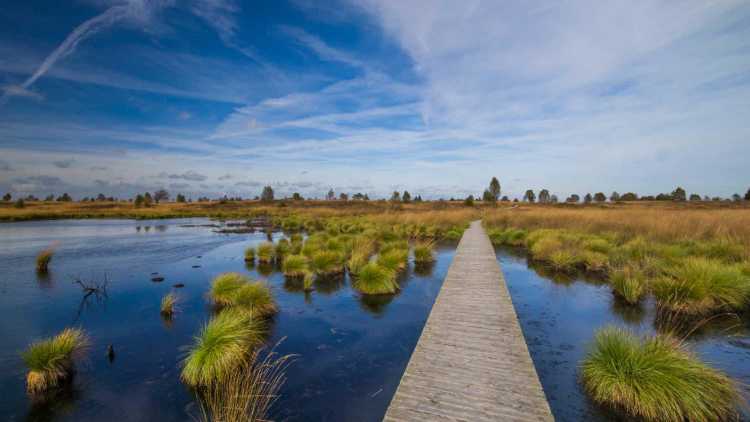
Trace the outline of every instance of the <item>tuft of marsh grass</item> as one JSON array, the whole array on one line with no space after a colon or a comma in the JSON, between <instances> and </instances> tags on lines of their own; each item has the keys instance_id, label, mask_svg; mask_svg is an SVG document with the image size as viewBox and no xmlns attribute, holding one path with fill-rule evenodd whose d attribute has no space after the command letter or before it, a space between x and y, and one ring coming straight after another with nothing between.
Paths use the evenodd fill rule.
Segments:
<instances>
[{"instance_id":1,"label":"tuft of marsh grass","mask_svg":"<svg viewBox=\"0 0 750 422\"><path fill-rule=\"evenodd\" d=\"M162 297L160 308L160 313L163 317L167 318L171 318L175 311L175 306L178 300L177 295L171 292Z\"/></svg>"},{"instance_id":2,"label":"tuft of marsh grass","mask_svg":"<svg viewBox=\"0 0 750 422\"><path fill-rule=\"evenodd\" d=\"M418 264L425 264L433 262L435 259L433 252L434 250L434 242L420 242L415 244L413 252L414 254L414 262Z\"/></svg>"},{"instance_id":3,"label":"tuft of marsh grass","mask_svg":"<svg viewBox=\"0 0 750 422\"><path fill-rule=\"evenodd\" d=\"M241 274L233 272L220 274L213 279L210 294L211 299L218 305L227 305L231 304L234 295L237 290L250 280L247 277Z\"/></svg>"},{"instance_id":4,"label":"tuft of marsh grass","mask_svg":"<svg viewBox=\"0 0 750 422\"><path fill-rule=\"evenodd\" d=\"M249 313L250 315L260 317L265 317L276 313L278 309L269 286L261 282L250 282L243 285L234 292L231 296L230 306Z\"/></svg>"},{"instance_id":5,"label":"tuft of marsh grass","mask_svg":"<svg viewBox=\"0 0 750 422\"><path fill-rule=\"evenodd\" d=\"M273 243L269 242L263 242L257 247L256 254L257 258L260 263L271 263L275 255L275 248Z\"/></svg>"},{"instance_id":6,"label":"tuft of marsh grass","mask_svg":"<svg viewBox=\"0 0 750 422\"><path fill-rule=\"evenodd\" d=\"M387 249L386 251L379 254L377 260L377 264L394 273L404 270L407 266L408 262L408 249Z\"/></svg>"},{"instance_id":7,"label":"tuft of marsh grass","mask_svg":"<svg viewBox=\"0 0 750 422\"><path fill-rule=\"evenodd\" d=\"M391 270L376 263L368 263L361 268L353 282L353 286L359 291L365 294L392 294L398 291L399 287L395 277L395 273Z\"/></svg>"},{"instance_id":8,"label":"tuft of marsh grass","mask_svg":"<svg viewBox=\"0 0 750 422\"><path fill-rule=\"evenodd\" d=\"M205 422L258 422L270 420L269 412L273 404L279 396L279 391L285 381L285 371L294 356L290 355L281 356L272 351L262 356L263 350L258 348L249 355L245 363L210 385L198 394L199 401L201 406L201 420Z\"/></svg>"},{"instance_id":9,"label":"tuft of marsh grass","mask_svg":"<svg viewBox=\"0 0 750 422\"><path fill-rule=\"evenodd\" d=\"M232 309L227 309L220 313L203 326L199 335L195 337L193 345L183 363L181 378L187 384L193 386L208 386L230 375L247 362L250 350L262 341L263 330L261 322L247 313Z\"/></svg>"},{"instance_id":10,"label":"tuft of marsh grass","mask_svg":"<svg viewBox=\"0 0 750 422\"><path fill-rule=\"evenodd\" d=\"M52 388L59 386L61 382L70 377L74 368L74 358L80 355L87 349L90 342L85 332L79 329L67 328L54 337L33 343L22 353L22 357L29 371L27 375L27 391L32 394L42 393Z\"/></svg>"},{"instance_id":11,"label":"tuft of marsh grass","mask_svg":"<svg viewBox=\"0 0 750 422\"><path fill-rule=\"evenodd\" d=\"M681 422L688 420L702 422L726 420L736 417L736 406L739 401L739 395L733 382L724 374L709 367L687 352L681 343L668 336L657 336L641 340L631 333L617 328L604 328L597 333L591 350L582 365L582 381L587 392L594 401L631 417L650 421Z\"/></svg>"},{"instance_id":12,"label":"tuft of marsh grass","mask_svg":"<svg viewBox=\"0 0 750 422\"><path fill-rule=\"evenodd\" d=\"M658 306L664 310L681 314L694 316L707 315L725 310L734 311L744 308L750 301L750 278L743 271L740 265L728 264L715 260L691 257L683 260L675 265L664 268L665 276L661 277L654 282L653 291Z\"/></svg>"},{"instance_id":13,"label":"tuft of marsh grass","mask_svg":"<svg viewBox=\"0 0 750 422\"><path fill-rule=\"evenodd\" d=\"M639 303L646 293L646 279L642 270L631 266L627 266L615 271L611 274L610 279L611 284L614 294L629 304L634 305Z\"/></svg>"},{"instance_id":14,"label":"tuft of marsh grass","mask_svg":"<svg viewBox=\"0 0 750 422\"><path fill-rule=\"evenodd\" d=\"M291 242L287 239L283 238L278 241L274 249L275 258L279 261L283 261L285 257L291 253L292 247Z\"/></svg>"},{"instance_id":15,"label":"tuft of marsh grass","mask_svg":"<svg viewBox=\"0 0 750 422\"><path fill-rule=\"evenodd\" d=\"M283 262L282 266L282 270L285 276L290 277L302 277L309 271L308 268L307 259L304 255L298 254L300 255L288 255Z\"/></svg>"},{"instance_id":16,"label":"tuft of marsh grass","mask_svg":"<svg viewBox=\"0 0 750 422\"><path fill-rule=\"evenodd\" d=\"M358 252L353 252L351 256L347 262L347 267L350 273L354 275L358 274L362 267L368 263L370 258L369 254L357 251Z\"/></svg>"},{"instance_id":17,"label":"tuft of marsh grass","mask_svg":"<svg viewBox=\"0 0 750 422\"><path fill-rule=\"evenodd\" d=\"M310 268L315 274L322 275L331 275L339 273L343 271L343 266L340 254L333 251L322 250L314 253L310 260Z\"/></svg>"},{"instance_id":18,"label":"tuft of marsh grass","mask_svg":"<svg viewBox=\"0 0 750 422\"><path fill-rule=\"evenodd\" d=\"M255 248L251 247L249 247L245 249L244 258L245 262L253 262L255 261L256 253Z\"/></svg>"},{"instance_id":19,"label":"tuft of marsh grass","mask_svg":"<svg viewBox=\"0 0 750 422\"><path fill-rule=\"evenodd\" d=\"M52 259L55 251L51 248L47 248L42 251L37 255L36 260L36 268L37 272L42 273L47 273L49 264Z\"/></svg>"}]
</instances>

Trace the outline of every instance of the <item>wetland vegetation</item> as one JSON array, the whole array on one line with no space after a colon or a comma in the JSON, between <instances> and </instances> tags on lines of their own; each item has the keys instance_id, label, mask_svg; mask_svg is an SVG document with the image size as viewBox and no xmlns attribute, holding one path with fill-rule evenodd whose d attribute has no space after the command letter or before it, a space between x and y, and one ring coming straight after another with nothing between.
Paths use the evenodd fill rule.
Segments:
<instances>
[{"instance_id":1,"label":"wetland vegetation","mask_svg":"<svg viewBox=\"0 0 750 422\"><path fill-rule=\"evenodd\" d=\"M306 302L315 295L333 294L348 282L362 309L377 315L403 291L405 280L432 274L436 262L447 265L440 245L454 245L470 221L481 218L494 245L524 251L529 263L553 278L591 277L609 288L612 303L634 312L653 302L655 331L642 334L604 326L590 340L575 376L590 400L616 413L646 420L711 420L735 418L746 397L736 381L693 352L690 339L697 327L718 316L746 313L750 302L750 220L748 209L738 204L626 203L587 205L514 203L498 201L398 203L380 201L326 204L307 200L305 204L266 201L255 203L153 203L146 209L118 204L62 204L60 209L32 202L21 210L12 207L13 219L79 216L162 217L197 214L217 217L216 223L202 225L219 236L251 236L258 241L242 244L233 257L245 264L244 270L217 267L201 295L211 304L209 317L183 352L179 378L192 389L205 420L239 420L242 415L268 415L283 390L291 355L302 351L284 348L285 355L265 349L270 341L288 335L277 332L278 314L286 315L278 294L302 294ZM71 329L53 338L35 343L23 355L29 369L27 388L32 394L56 387L73 377L74 361L91 341L81 330ZM177 295L171 290L161 295L160 314L170 322L176 310ZM45 273L54 251L48 247L36 256L38 274ZM195 314L195 298L191 307L180 298L180 320L184 313ZM236 391L258 391L245 396L239 404ZM79 333L78 343L62 341L73 333ZM672 378L687 377L691 382L673 382ZM10 220L7 207L0 214ZM272 283L276 273L283 279ZM81 215L86 208L95 214Z\"/></svg>"}]
</instances>

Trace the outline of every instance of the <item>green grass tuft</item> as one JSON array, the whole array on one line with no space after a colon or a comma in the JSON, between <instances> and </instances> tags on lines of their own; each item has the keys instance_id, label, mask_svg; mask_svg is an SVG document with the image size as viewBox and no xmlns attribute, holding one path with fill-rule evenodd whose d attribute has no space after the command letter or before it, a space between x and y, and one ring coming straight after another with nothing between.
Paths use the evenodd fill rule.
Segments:
<instances>
[{"instance_id":1,"label":"green grass tuft","mask_svg":"<svg viewBox=\"0 0 750 422\"><path fill-rule=\"evenodd\" d=\"M245 284L235 291L231 297L230 306L249 313L253 316L264 317L277 313L278 309L269 286L261 282L251 282Z\"/></svg>"},{"instance_id":2,"label":"green grass tuft","mask_svg":"<svg viewBox=\"0 0 750 422\"><path fill-rule=\"evenodd\" d=\"M389 249L384 252L381 251L377 259L377 264L395 273L403 270L407 267L408 261L408 249Z\"/></svg>"},{"instance_id":3,"label":"green grass tuft","mask_svg":"<svg viewBox=\"0 0 750 422\"><path fill-rule=\"evenodd\" d=\"M353 285L356 289L365 294L392 294L398 291L399 287L395 277L395 273L391 270L375 263L368 263L361 268L353 282Z\"/></svg>"},{"instance_id":4,"label":"green grass tuft","mask_svg":"<svg viewBox=\"0 0 750 422\"><path fill-rule=\"evenodd\" d=\"M615 271L610 275L610 280L614 294L629 304L634 305L640 302L646 293L646 280L645 275L642 270L629 266L623 268Z\"/></svg>"},{"instance_id":5,"label":"green grass tuft","mask_svg":"<svg viewBox=\"0 0 750 422\"><path fill-rule=\"evenodd\" d=\"M283 262L282 266L282 270L285 276L290 277L302 277L309 271L307 262L307 258L303 255L299 254L300 255L288 255Z\"/></svg>"},{"instance_id":6,"label":"green grass tuft","mask_svg":"<svg viewBox=\"0 0 750 422\"><path fill-rule=\"evenodd\" d=\"M245 249L245 256L244 258L246 262L254 262L256 254L255 248L251 247L249 247Z\"/></svg>"},{"instance_id":7,"label":"green grass tuft","mask_svg":"<svg viewBox=\"0 0 750 422\"><path fill-rule=\"evenodd\" d=\"M641 340L631 333L617 328L605 328L597 333L592 350L584 361L582 368L582 378L585 389L594 401L624 414L629 418L637 418L650 421L681 422L688 420L700 422L727 420L736 417L736 408L739 398L735 385L727 376L709 367L688 353L683 346L670 337L658 336Z\"/></svg>"},{"instance_id":8,"label":"green grass tuft","mask_svg":"<svg viewBox=\"0 0 750 422\"><path fill-rule=\"evenodd\" d=\"M275 255L275 248L273 243L269 242L262 242L257 248L256 254L257 258L260 263L272 263Z\"/></svg>"},{"instance_id":9,"label":"green grass tuft","mask_svg":"<svg viewBox=\"0 0 750 422\"><path fill-rule=\"evenodd\" d=\"M36 342L31 345L22 353L22 357L29 371L27 375L27 391L32 394L42 393L57 386L71 375L73 370L74 358L84 352L90 343L85 331L69 328L52 338Z\"/></svg>"},{"instance_id":10,"label":"green grass tuft","mask_svg":"<svg viewBox=\"0 0 750 422\"><path fill-rule=\"evenodd\" d=\"M434 262L435 258L433 253L434 249L434 242L420 242L415 245L413 250L414 256L414 262L418 264L425 264L429 263Z\"/></svg>"},{"instance_id":11,"label":"green grass tuft","mask_svg":"<svg viewBox=\"0 0 750 422\"><path fill-rule=\"evenodd\" d=\"M208 386L222 379L227 376L246 362L252 348L261 343L263 332L262 324L247 313L228 308L209 321L202 329L199 335L195 339L187 357L183 363L181 378L187 384L193 386Z\"/></svg>"},{"instance_id":12,"label":"green grass tuft","mask_svg":"<svg viewBox=\"0 0 750 422\"><path fill-rule=\"evenodd\" d=\"M213 279L210 294L210 296L214 303L218 305L230 305L235 292L246 283L250 280L247 277L238 273L231 272L229 273L223 273Z\"/></svg>"},{"instance_id":13,"label":"green grass tuft","mask_svg":"<svg viewBox=\"0 0 750 422\"><path fill-rule=\"evenodd\" d=\"M697 316L710 314L722 311L734 311L743 309L750 302L750 278L743 271L740 265L728 264L715 260L691 257L683 260L675 265L665 267L664 271L667 275L656 280L653 287L653 292L659 306L664 310L681 314Z\"/></svg>"},{"instance_id":14,"label":"green grass tuft","mask_svg":"<svg viewBox=\"0 0 750 422\"><path fill-rule=\"evenodd\" d=\"M343 265L341 261L341 257L339 253L332 251L323 250L314 253L311 258L310 263L310 267L313 273L320 275L331 275L341 273L343 270Z\"/></svg>"}]
</instances>

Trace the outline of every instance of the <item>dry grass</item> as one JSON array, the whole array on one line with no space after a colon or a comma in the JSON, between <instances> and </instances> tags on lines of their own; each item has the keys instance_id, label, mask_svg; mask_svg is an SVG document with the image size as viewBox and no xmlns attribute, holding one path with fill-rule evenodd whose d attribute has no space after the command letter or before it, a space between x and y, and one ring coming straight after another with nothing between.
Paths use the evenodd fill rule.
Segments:
<instances>
[{"instance_id":1,"label":"dry grass","mask_svg":"<svg viewBox=\"0 0 750 422\"><path fill-rule=\"evenodd\" d=\"M280 356L272 351L261 358L262 350L257 348L248 358L248 362L218 381L209 385L198 395L202 413L201 420L207 422L252 422L269 420L269 410L278 397L279 391L285 380L285 371L292 359L292 355Z\"/></svg>"},{"instance_id":2,"label":"dry grass","mask_svg":"<svg viewBox=\"0 0 750 422\"><path fill-rule=\"evenodd\" d=\"M523 206L516 208L500 208L485 212L484 223L490 227L511 227L528 229L549 228L561 228L588 233L614 233L627 237L644 236L649 239L666 242L674 242L686 240L701 240L730 239L744 245L746 255L750 249L750 209L746 206L715 206L711 208L692 206L682 206L666 204L659 205L655 204L630 204L630 205L599 207L580 207Z\"/></svg>"}]
</instances>

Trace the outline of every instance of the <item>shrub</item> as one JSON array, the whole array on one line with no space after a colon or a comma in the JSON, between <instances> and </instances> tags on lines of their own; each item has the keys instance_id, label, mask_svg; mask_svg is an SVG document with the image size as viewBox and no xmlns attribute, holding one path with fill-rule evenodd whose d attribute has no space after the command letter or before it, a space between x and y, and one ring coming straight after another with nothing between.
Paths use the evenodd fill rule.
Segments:
<instances>
[{"instance_id":1,"label":"shrub","mask_svg":"<svg viewBox=\"0 0 750 422\"><path fill-rule=\"evenodd\" d=\"M289 255L283 262L282 266L282 270L285 276L292 277L301 277L305 275L308 271L307 258L303 255Z\"/></svg>"},{"instance_id":2,"label":"shrub","mask_svg":"<svg viewBox=\"0 0 750 422\"><path fill-rule=\"evenodd\" d=\"M735 406L739 397L733 382L725 375L707 366L688 353L681 344L669 337L658 336L641 340L629 332L614 328L605 328L597 333L592 350L582 364L582 378L584 387L593 400L633 418L655 421L711 421L726 420L736 416Z\"/></svg>"},{"instance_id":3,"label":"shrub","mask_svg":"<svg viewBox=\"0 0 750 422\"><path fill-rule=\"evenodd\" d=\"M554 237L543 237L534 242L530 249L530 252L533 258L537 260L541 260L545 261L549 260L554 253L564 248L561 241Z\"/></svg>"},{"instance_id":4,"label":"shrub","mask_svg":"<svg viewBox=\"0 0 750 422\"><path fill-rule=\"evenodd\" d=\"M256 255L260 263L271 263L275 255L275 248L273 243L269 242L263 242L258 246Z\"/></svg>"},{"instance_id":5,"label":"shrub","mask_svg":"<svg viewBox=\"0 0 750 422\"><path fill-rule=\"evenodd\" d=\"M246 283L250 280L247 277L238 273L223 273L213 279L210 294L211 298L217 305L230 305L235 292Z\"/></svg>"},{"instance_id":6,"label":"shrub","mask_svg":"<svg viewBox=\"0 0 750 422\"><path fill-rule=\"evenodd\" d=\"M746 306L750 297L750 278L742 271L742 267L738 265L728 265L719 261L702 258L687 258L678 264L664 269L667 275L658 279L654 284L653 292L659 306L665 310L690 315L702 315L714 313L723 310L739 310Z\"/></svg>"},{"instance_id":7,"label":"shrub","mask_svg":"<svg viewBox=\"0 0 750 422\"><path fill-rule=\"evenodd\" d=\"M361 268L353 282L354 287L361 292L365 294L391 294L397 292L399 287L396 281L394 272L382 266L375 263L368 263Z\"/></svg>"},{"instance_id":8,"label":"shrub","mask_svg":"<svg viewBox=\"0 0 750 422\"><path fill-rule=\"evenodd\" d=\"M39 253L36 258L36 270L41 273L45 273L48 272L48 268L49 264L52 259L54 253L54 249L48 248Z\"/></svg>"},{"instance_id":9,"label":"shrub","mask_svg":"<svg viewBox=\"0 0 750 422\"><path fill-rule=\"evenodd\" d=\"M249 247L245 249L245 258L244 258L246 262L254 262L256 254L255 248L251 247Z\"/></svg>"},{"instance_id":10,"label":"shrub","mask_svg":"<svg viewBox=\"0 0 750 422\"><path fill-rule=\"evenodd\" d=\"M457 229L451 229L447 231L446 232L443 237L447 240L453 241L457 241L461 239L462 235L461 231Z\"/></svg>"},{"instance_id":11,"label":"shrub","mask_svg":"<svg viewBox=\"0 0 750 422\"><path fill-rule=\"evenodd\" d=\"M192 386L207 386L229 375L247 361L250 349L261 342L263 332L261 323L246 313L230 309L222 312L208 322L201 330L200 334L196 337L187 357L184 361L181 376L183 381Z\"/></svg>"},{"instance_id":12,"label":"shrub","mask_svg":"<svg viewBox=\"0 0 750 422\"><path fill-rule=\"evenodd\" d=\"M22 353L22 357L29 371L27 375L27 391L32 394L42 393L52 388L59 386L61 382L69 378L72 374L74 363L74 358L80 355L87 349L89 342L87 335L80 329L67 328L52 338L33 343Z\"/></svg>"}]
</instances>

